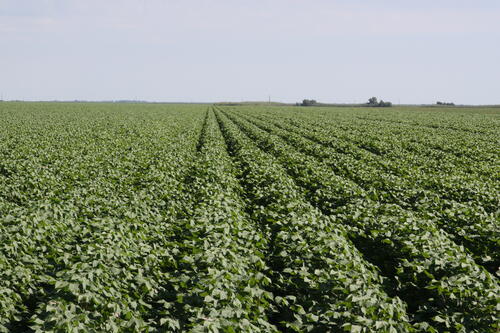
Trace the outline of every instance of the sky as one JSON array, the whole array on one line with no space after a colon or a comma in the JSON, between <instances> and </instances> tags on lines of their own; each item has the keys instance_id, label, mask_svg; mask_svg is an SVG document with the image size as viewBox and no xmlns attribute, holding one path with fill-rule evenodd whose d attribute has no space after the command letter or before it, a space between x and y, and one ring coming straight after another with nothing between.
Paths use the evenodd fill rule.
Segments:
<instances>
[{"instance_id":1,"label":"sky","mask_svg":"<svg viewBox=\"0 0 500 333\"><path fill-rule=\"evenodd\" d=\"M364 102L372 96L397 103L410 104L433 103L437 101L454 102L458 104L500 104L500 0L247 0L0 0L0 98L7 100L111 100L130 99L173 102L201 102L266 100L296 102L305 98L338 103Z\"/></svg>"}]
</instances>

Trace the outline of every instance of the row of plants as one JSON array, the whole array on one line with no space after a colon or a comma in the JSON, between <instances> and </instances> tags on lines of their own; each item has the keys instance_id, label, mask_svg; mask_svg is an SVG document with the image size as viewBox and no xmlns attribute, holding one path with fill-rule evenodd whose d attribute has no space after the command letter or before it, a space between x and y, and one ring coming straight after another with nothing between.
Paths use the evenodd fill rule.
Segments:
<instances>
[{"instance_id":1,"label":"row of plants","mask_svg":"<svg viewBox=\"0 0 500 333\"><path fill-rule=\"evenodd\" d=\"M494 213L487 213L480 203L469 202L465 203L443 198L429 186L425 186L425 175L419 174L415 171L405 171L413 167L404 164L404 160L397 163L397 168L403 171L396 173L388 171L381 166L396 168L382 157L367 154L363 154L363 150L357 152L355 147L348 151L333 148L332 140L324 133L305 130L283 124L278 121L267 118L257 118L246 116L245 118L260 128L278 136L300 151L318 158L323 163L332 168L335 173L352 180L369 192L369 196L380 202L393 203L407 209L411 209L417 212L419 217L435 220L438 225L454 237L455 241L465 246L474 253L475 260L487 268L491 273L495 273L500 264L500 231L498 227L498 211Z\"/></svg>"},{"instance_id":2,"label":"row of plants","mask_svg":"<svg viewBox=\"0 0 500 333\"><path fill-rule=\"evenodd\" d=\"M277 119L313 133L317 131L326 132L332 141L344 144L350 144L376 156L380 156L387 160L399 161L404 160L406 164L410 165L428 174L438 182L443 179L459 188L464 187L469 182L480 191L490 191L494 185L486 181L498 176L498 170L497 166L498 157L496 145L497 140L494 133L482 134L467 134L445 131L438 129L423 129L405 124L386 122L379 124L361 119L354 113L311 114L299 113L291 113L284 110L278 110L271 112L246 109L253 114L269 117L273 117ZM473 150L473 159L463 153ZM414 117L414 114L405 113L407 117Z\"/></svg>"},{"instance_id":3,"label":"row of plants","mask_svg":"<svg viewBox=\"0 0 500 333\"><path fill-rule=\"evenodd\" d=\"M45 111L42 104L35 113L18 111L17 117L2 123L2 135L8 139L2 141L2 166L5 171L0 178L1 203L0 262L2 267L0 282L0 328L4 331L143 331L150 327L147 316L153 307L150 303L164 277L161 270L162 263L173 256L167 246L172 223L179 208L175 197L182 195L181 181L195 149L202 118L199 110L189 110L179 117L178 111L155 109L138 116L135 110L112 110L107 105L79 111L62 106Z\"/></svg>"},{"instance_id":4,"label":"row of plants","mask_svg":"<svg viewBox=\"0 0 500 333\"><path fill-rule=\"evenodd\" d=\"M291 122L298 122L299 126L309 125L308 129L313 131L318 128L329 130L331 134L353 143L375 154L382 155L386 158L404 159L411 156L408 162L413 162L417 167L424 162L426 172L433 173L435 177L457 174L470 180L483 176L487 178L495 175L494 161L498 159L495 131L491 129L491 118L488 124L469 117L465 118L457 126L465 127L470 124L479 123L482 130L464 132L444 129L437 125L436 121L431 121L428 127L420 127L413 124L390 119L380 119L382 115L368 118L355 113L331 115L327 114L311 116L303 113L295 114L291 118L289 112L270 112L266 114L279 114L282 120L286 119ZM441 118L441 122L448 123L459 117L451 117ZM416 114L409 114L405 112L406 118L414 118ZM427 119L428 113L423 113L423 118Z\"/></svg>"},{"instance_id":5,"label":"row of plants","mask_svg":"<svg viewBox=\"0 0 500 333\"><path fill-rule=\"evenodd\" d=\"M263 231L268 237L270 242L266 257L272 283L270 287L274 297L274 308L269 316L280 330L304 331L399 332L412 330L403 304L399 298L390 298L384 290L384 280L370 263L366 262L346 236L345 228L333 218L326 216L307 202L303 192L294 182L275 158L263 152L248 138L221 112L216 113L230 151L240 172L239 176L245 190L252 219L260 224Z\"/></svg>"},{"instance_id":6,"label":"row of plants","mask_svg":"<svg viewBox=\"0 0 500 333\"><path fill-rule=\"evenodd\" d=\"M335 331L362 332L498 332L499 279L491 274L498 264L498 197L495 118L485 113L467 114L450 108L433 115L427 112L357 110L322 108L250 107L210 107L203 105L72 103L1 103L0 108L0 332L312 332Z\"/></svg>"},{"instance_id":7,"label":"row of plants","mask_svg":"<svg viewBox=\"0 0 500 333\"><path fill-rule=\"evenodd\" d=\"M396 205L380 203L370 198L365 191L354 183L340 177L325 167L313 157L300 153L283 142L281 138L264 131L237 115L226 113L230 119L262 149L275 156L280 163L295 180L305 190L307 198L324 212L334 216L346 226L351 237L363 254L380 268L384 275L391 277L393 292L406 301L415 321L423 322L437 330L478 331L493 331L496 324L495 318L499 287L496 279L483 268L476 264L473 259L431 220L422 219Z\"/></svg>"},{"instance_id":8,"label":"row of plants","mask_svg":"<svg viewBox=\"0 0 500 333\"><path fill-rule=\"evenodd\" d=\"M234 175L235 171L213 112L210 110L206 112L205 123L198 145L198 151L194 160L182 183L184 194L183 207L172 226L170 241L167 247L173 258L163 264L164 280L154 301L160 305L158 313L154 313L153 320L155 328L161 331L223 332L271 332L276 330L267 317L273 295L267 289L271 283L265 261L264 254L268 246L268 241L247 214L245 205L240 195L242 190L238 181Z\"/></svg>"}]
</instances>

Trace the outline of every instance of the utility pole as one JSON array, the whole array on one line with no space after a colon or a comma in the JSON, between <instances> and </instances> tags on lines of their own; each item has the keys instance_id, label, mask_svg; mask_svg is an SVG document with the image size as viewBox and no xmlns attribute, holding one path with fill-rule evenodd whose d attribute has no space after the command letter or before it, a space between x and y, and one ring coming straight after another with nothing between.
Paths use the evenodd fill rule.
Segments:
<instances>
[{"instance_id":1,"label":"utility pole","mask_svg":"<svg viewBox=\"0 0 500 333\"><path fill-rule=\"evenodd\" d=\"M270 105L271 103L271 96L269 94L269 99L268 100Z\"/></svg>"}]
</instances>

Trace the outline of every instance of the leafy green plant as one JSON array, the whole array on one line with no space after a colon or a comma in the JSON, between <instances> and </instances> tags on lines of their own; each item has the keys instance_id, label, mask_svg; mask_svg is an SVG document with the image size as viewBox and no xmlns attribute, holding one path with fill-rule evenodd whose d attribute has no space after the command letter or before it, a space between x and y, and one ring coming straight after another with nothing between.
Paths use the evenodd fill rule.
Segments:
<instances>
[{"instance_id":1,"label":"leafy green plant","mask_svg":"<svg viewBox=\"0 0 500 333\"><path fill-rule=\"evenodd\" d=\"M5 102L0 104L0 332L378 332L497 332L500 288L498 283L500 191L498 179L499 151L498 111L487 109L442 108L436 109L394 107L389 110L251 105L229 106L97 103L25 103Z\"/></svg>"}]
</instances>

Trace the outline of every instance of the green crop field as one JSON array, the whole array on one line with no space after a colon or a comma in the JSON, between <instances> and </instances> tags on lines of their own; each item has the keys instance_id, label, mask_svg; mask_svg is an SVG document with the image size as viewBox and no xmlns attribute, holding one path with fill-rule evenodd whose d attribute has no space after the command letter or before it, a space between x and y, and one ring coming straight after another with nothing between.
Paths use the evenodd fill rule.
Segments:
<instances>
[{"instance_id":1,"label":"green crop field","mask_svg":"<svg viewBox=\"0 0 500 333\"><path fill-rule=\"evenodd\" d=\"M500 307L499 269L500 261L500 108L419 107L367 108L246 105L242 106L93 103L25 103L1 102L0 107L0 332L430 332L498 332Z\"/></svg>"}]
</instances>

